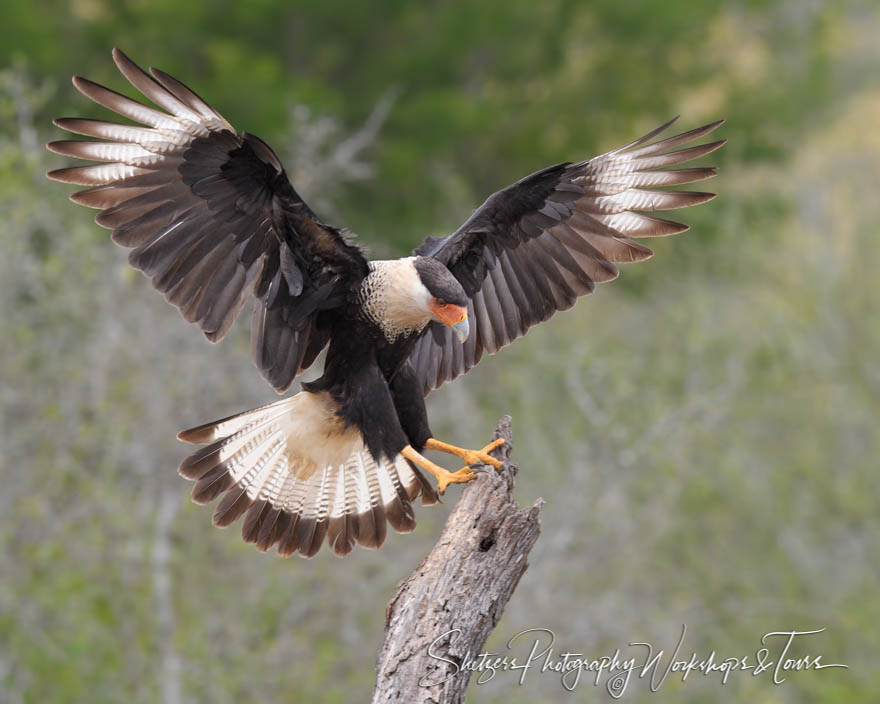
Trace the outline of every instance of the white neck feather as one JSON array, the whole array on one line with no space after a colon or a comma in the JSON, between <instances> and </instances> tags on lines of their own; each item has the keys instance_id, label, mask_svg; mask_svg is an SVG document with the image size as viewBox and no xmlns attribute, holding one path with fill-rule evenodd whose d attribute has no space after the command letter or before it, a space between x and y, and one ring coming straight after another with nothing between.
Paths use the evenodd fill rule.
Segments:
<instances>
[{"instance_id":1,"label":"white neck feather","mask_svg":"<svg viewBox=\"0 0 880 704\"><path fill-rule=\"evenodd\" d=\"M364 280L360 294L360 302L366 317L380 328L388 341L393 343L400 335L420 331L432 319L429 307L431 295L422 283L414 264L415 257L401 259L373 261L369 263L370 273Z\"/></svg>"}]
</instances>

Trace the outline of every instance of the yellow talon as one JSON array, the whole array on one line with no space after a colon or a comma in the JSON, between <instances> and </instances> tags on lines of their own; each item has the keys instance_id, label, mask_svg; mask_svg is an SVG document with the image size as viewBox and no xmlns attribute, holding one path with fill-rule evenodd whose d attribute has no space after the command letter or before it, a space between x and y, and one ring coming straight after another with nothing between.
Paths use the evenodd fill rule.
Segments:
<instances>
[{"instance_id":1,"label":"yellow talon","mask_svg":"<svg viewBox=\"0 0 880 704\"><path fill-rule=\"evenodd\" d=\"M490 465L496 469L500 469L503 463L495 458L487 454L505 443L503 438L497 439L480 450L470 450L445 443L431 437L425 444L425 449L436 450L457 456L464 460L467 465L482 464Z\"/></svg>"},{"instance_id":2,"label":"yellow talon","mask_svg":"<svg viewBox=\"0 0 880 704\"><path fill-rule=\"evenodd\" d=\"M437 491L442 495L450 483L465 483L474 479L477 475L470 469L470 465L485 464L500 470L503 463L488 454L505 443L504 438L499 438L479 450L470 450L447 444L432 438L425 443L425 449L437 450L460 457L468 465L453 473L427 459L409 445L400 452L404 457L431 474L437 481Z\"/></svg>"},{"instance_id":3,"label":"yellow talon","mask_svg":"<svg viewBox=\"0 0 880 704\"><path fill-rule=\"evenodd\" d=\"M468 467L465 467L453 473L447 471L436 478L438 483L437 490L439 494L444 494L449 483L466 483L476 478L476 474Z\"/></svg>"},{"instance_id":4,"label":"yellow talon","mask_svg":"<svg viewBox=\"0 0 880 704\"><path fill-rule=\"evenodd\" d=\"M419 467L429 472L436 479L438 484L437 489L438 493L443 494L450 483L465 483L472 480L476 477L475 473L468 467L464 467L456 472L452 473L429 460L416 451L408 445L401 450L401 455Z\"/></svg>"},{"instance_id":5,"label":"yellow talon","mask_svg":"<svg viewBox=\"0 0 880 704\"><path fill-rule=\"evenodd\" d=\"M480 450L475 451L471 450L465 450L463 458L468 465L481 463L490 465L497 469L502 468L502 462L487 454L505 443L503 438L499 438Z\"/></svg>"}]
</instances>

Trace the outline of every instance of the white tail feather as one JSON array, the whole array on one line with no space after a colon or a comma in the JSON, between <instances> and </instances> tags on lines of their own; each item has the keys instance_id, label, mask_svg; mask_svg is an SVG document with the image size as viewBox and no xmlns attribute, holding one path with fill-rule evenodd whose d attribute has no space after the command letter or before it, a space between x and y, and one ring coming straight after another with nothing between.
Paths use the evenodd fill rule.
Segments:
<instances>
[{"instance_id":1,"label":"white tail feather","mask_svg":"<svg viewBox=\"0 0 880 704\"><path fill-rule=\"evenodd\" d=\"M378 547L384 541L386 520L399 532L411 531L415 524L411 501L423 492L423 503L433 503L437 496L427 492L423 477L402 456L374 459L356 428L346 426L337 413L337 407L328 394L303 392L278 402L180 433L178 437L189 442L212 443L182 462L179 473L196 482L193 492L194 501L205 503L224 493L214 515L215 524L225 527L247 511L242 537L264 551L277 543L279 554L288 555L298 552L309 557L317 553L326 535L335 554L346 555L357 542L368 547Z\"/></svg>"}]
</instances>

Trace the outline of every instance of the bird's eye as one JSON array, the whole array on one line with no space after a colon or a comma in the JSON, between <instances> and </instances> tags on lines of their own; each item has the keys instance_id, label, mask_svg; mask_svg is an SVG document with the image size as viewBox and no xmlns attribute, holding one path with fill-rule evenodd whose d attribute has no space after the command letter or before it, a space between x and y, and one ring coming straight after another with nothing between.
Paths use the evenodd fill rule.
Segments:
<instances>
[{"instance_id":1,"label":"bird's eye","mask_svg":"<svg viewBox=\"0 0 880 704\"><path fill-rule=\"evenodd\" d=\"M436 299L437 305L438 307L442 308L446 307L447 304L445 300L441 298L437 298L439 299Z\"/></svg>"}]
</instances>

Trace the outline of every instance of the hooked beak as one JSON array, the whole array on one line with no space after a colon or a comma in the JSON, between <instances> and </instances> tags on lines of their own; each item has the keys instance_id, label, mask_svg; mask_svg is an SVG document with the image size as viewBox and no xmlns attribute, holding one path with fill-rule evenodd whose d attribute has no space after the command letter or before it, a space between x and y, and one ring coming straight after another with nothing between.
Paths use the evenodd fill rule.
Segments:
<instances>
[{"instance_id":1,"label":"hooked beak","mask_svg":"<svg viewBox=\"0 0 880 704\"><path fill-rule=\"evenodd\" d=\"M463 342L467 339L469 332L469 326L467 318L467 308L463 306L448 304L439 305L435 300L431 306L431 311L436 319L452 329L460 341Z\"/></svg>"},{"instance_id":2,"label":"hooked beak","mask_svg":"<svg viewBox=\"0 0 880 704\"><path fill-rule=\"evenodd\" d=\"M460 342L464 343L468 337L469 333L469 326L467 318L451 326L453 331L454 331Z\"/></svg>"}]
</instances>

